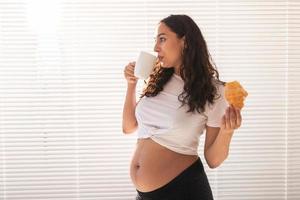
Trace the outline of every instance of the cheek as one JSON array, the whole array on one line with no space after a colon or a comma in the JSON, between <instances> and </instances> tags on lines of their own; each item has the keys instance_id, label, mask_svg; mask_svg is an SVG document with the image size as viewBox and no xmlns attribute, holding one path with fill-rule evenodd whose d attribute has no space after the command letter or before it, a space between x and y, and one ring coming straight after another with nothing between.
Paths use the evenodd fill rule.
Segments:
<instances>
[{"instance_id":1,"label":"cheek","mask_svg":"<svg viewBox=\"0 0 300 200\"><path fill-rule=\"evenodd\" d=\"M181 55L180 47L176 46L177 47L173 47L173 48L170 52L170 58L172 61L173 62L178 62L179 59L180 61Z\"/></svg>"},{"instance_id":2,"label":"cheek","mask_svg":"<svg viewBox=\"0 0 300 200\"><path fill-rule=\"evenodd\" d=\"M177 43L172 43L169 48L171 49L169 50L171 50L173 55L176 56L182 55L181 54L181 45L180 47L179 43L175 42Z\"/></svg>"},{"instance_id":3,"label":"cheek","mask_svg":"<svg viewBox=\"0 0 300 200\"><path fill-rule=\"evenodd\" d=\"M160 49L163 51L164 57L164 64L167 65L171 65L169 66L176 64L181 57L181 47L177 44L166 44Z\"/></svg>"}]
</instances>

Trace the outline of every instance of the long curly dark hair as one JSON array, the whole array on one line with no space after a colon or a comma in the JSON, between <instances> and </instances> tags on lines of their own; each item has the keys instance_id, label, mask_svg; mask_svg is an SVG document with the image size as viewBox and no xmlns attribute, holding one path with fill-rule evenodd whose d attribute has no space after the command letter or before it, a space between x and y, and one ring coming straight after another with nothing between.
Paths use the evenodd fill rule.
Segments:
<instances>
[{"instance_id":1,"label":"long curly dark hair","mask_svg":"<svg viewBox=\"0 0 300 200\"><path fill-rule=\"evenodd\" d=\"M206 43L198 26L188 15L171 15L159 21L170 28L176 34L179 39L185 37L185 42L182 54L182 64L180 68L180 75L184 82L183 92L178 96L178 100L183 104L181 106L188 104L189 108L188 112L194 112L196 109L199 114L205 111L205 106L207 101L211 104L213 104L217 93L216 83L224 85L226 83L219 80L219 72L214 68L215 64L212 59L210 54L208 51ZM174 73L174 68L162 68L158 61L148 79L141 95L140 98L145 96L149 97L153 97L163 90L164 85L165 85Z\"/></svg>"}]
</instances>

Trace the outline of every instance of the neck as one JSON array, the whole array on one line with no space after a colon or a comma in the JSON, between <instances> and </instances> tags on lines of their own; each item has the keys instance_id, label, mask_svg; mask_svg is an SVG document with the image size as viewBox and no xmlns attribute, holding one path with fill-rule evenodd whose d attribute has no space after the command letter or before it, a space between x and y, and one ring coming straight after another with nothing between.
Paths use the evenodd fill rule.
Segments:
<instances>
[{"instance_id":1,"label":"neck","mask_svg":"<svg viewBox=\"0 0 300 200\"><path fill-rule=\"evenodd\" d=\"M179 76L180 76L180 72L179 67L175 67L174 69L174 73Z\"/></svg>"}]
</instances>

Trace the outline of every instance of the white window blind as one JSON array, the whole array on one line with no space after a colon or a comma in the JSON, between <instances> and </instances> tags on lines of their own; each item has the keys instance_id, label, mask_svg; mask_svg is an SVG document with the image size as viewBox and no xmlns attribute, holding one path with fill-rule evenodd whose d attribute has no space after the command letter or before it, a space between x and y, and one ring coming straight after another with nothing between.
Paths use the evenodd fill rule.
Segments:
<instances>
[{"instance_id":1,"label":"white window blind","mask_svg":"<svg viewBox=\"0 0 300 200\"><path fill-rule=\"evenodd\" d=\"M118 0L107 1L95 0L0 0L0 200L64 199L73 200L132 200L135 196L135 189L130 180L129 166L136 142L136 135L123 135L121 126L122 112L126 89L126 82L123 76L124 65L135 59L139 50L151 51L154 45L153 36L156 24L163 18L171 14L188 14L197 22L206 40L211 54L224 81L239 80L249 94L242 112L244 125L234 133L228 159L217 169L208 168L203 155L205 135L201 136L199 154L204 164L216 200L255 200L298 200L300 196L300 139L299 135L300 121L300 93L299 89L300 63L300 0L232 0L206 1L192 0L188 1L170 0ZM141 81L138 85L137 96L141 90Z\"/></svg>"}]
</instances>

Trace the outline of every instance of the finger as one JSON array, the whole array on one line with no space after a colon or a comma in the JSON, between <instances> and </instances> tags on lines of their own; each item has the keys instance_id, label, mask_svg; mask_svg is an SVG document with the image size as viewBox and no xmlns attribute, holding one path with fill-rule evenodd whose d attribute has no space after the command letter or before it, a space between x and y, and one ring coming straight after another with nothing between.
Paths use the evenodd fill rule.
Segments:
<instances>
[{"instance_id":1,"label":"finger","mask_svg":"<svg viewBox=\"0 0 300 200\"><path fill-rule=\"evenodd\" d=\"M135 62L131 62L131 64L130 62L128 66L134 68L135 66Z\"/></svg>"},{"instance_id":2,"label":"finger","mask_svg":"<svg viewBox=\"0 0 300 200\"><path fill-rule=\"evenodd\" d=\"M130 72L130 73L134 75L134 69L128 71Z\"/></svg>"},{"instance_id":3,"label":"finger","mask_svg":"<svg viewBox=\"0 0 300 200\"><path fill-rule=\"evenodd\" d=\"M127 70L125 70L124 72L124 76L125 75L129 76L133 73Z\"/></svg>"},{"instance_id":4,"label":"finger","mask_svg":"<svg viewBox=\"0 0 300 200\"><path fill-rule=\"evenodd\" d=\"M134 67L130 66L127 66L125 70L123 71L127 71L134 72Z\"/></svg>"},{"instance_id":5,"label":"finger","mask_svg":"<svg viewBox=\"0 0 300 200\"><path fill-rule=\"evenodd\" d=\"M236 128L236 116L234 107L231 105L229 110L230 116L230 123L232 128Z\"/></svg>"},{"instance_id":6,"label":"finger","mask_svg":"<svg viewBox=\"0 0 300 200\"><path fill-rule=\"evenodd\" d=\"M134 70L133 70L128 69L124 70L124 72L133 74L134 72Z\"/></svg>"},{"instance_id":7,"label":"finger","mask_svg":"<svg viewBox=\"0 0 300 200\"><path fill-rule=\"evenodd\" d=\"M133 68L129 70L131 71L130 72L134 73L134 68Z\"/></svg>"},{"instance_id":8,"label":"finger","mask_svg":"<svg viewBox=\"0 0 300 200\"><path fill-rule=\"evenodd\" d=\"M229 107L227 107L225 117L226 124L226 128L229 129L230 128L230 124L229 111Z\"/></svg>"},{"instance_id":9,"label":"finger","mask_svg":"<svg viewBox=\"0 0 300 200\"><path fill-rule=\"evenodd\" d=\"M136 65L132 63L131 62L128 66L132 68L136 67L134 66Z\"/></svg>"},{"instance_id":10,"label":"finger","mask_svg":"<svg viewBox=\"0 0 300 200\"><path fill-rule=\"evenodd\" d=\"M128 65L125 70L128 71L134 71L134 67L130 65Z\"/></svg>"},{"instance_id":11,"label":"finger","mask_svg":"<svg viewBox=\"0 0 300 200\"><path fill-rule=\"evenodd\" d=\"M124 73L125 77L130 78L131 78L135 77L133 73L129 72L126 72Z\"/></svg>"},{"instance_id":12,"label":"finger","mask_svg":"<svg viewBox=\"0 0 300 200\"><path fill-rule=\"evenodd\" d=\"M236 111L237 121L236 119L238 127L242 126L241 125L242 119L241 114L239 109L236 109Z\"/></svg>"},{"instance_id":13,"label":"finger","mask_svg":"<svg viewBox=\"0 0 300 200\"><path fill-rule=\"evenodd\" d=\"M138 79L138 77L137 77L132 73L130 71L130 74L129 72L127 76L130 78Z\"/></svg>"},{"instance_id":14,"label":"finger","mask_svg":"<svg viewBox=\"0 0 300 200\"><path fill-rule=\"evenodd\" d=\"M134 68L135 66L135 64L131 62L129 63L125 66L126 70L128 68Z\"/></svg>"},{"instance_id":15,"label":"finger","mask_svg":"<svg viewBox=\"0 0 300 200\"><path fill-rule=\"evenodd\" d=\"M126 73L133 74L134 74L134 70L125 70L124 72Z\"/></svg>"}]
</instances>

